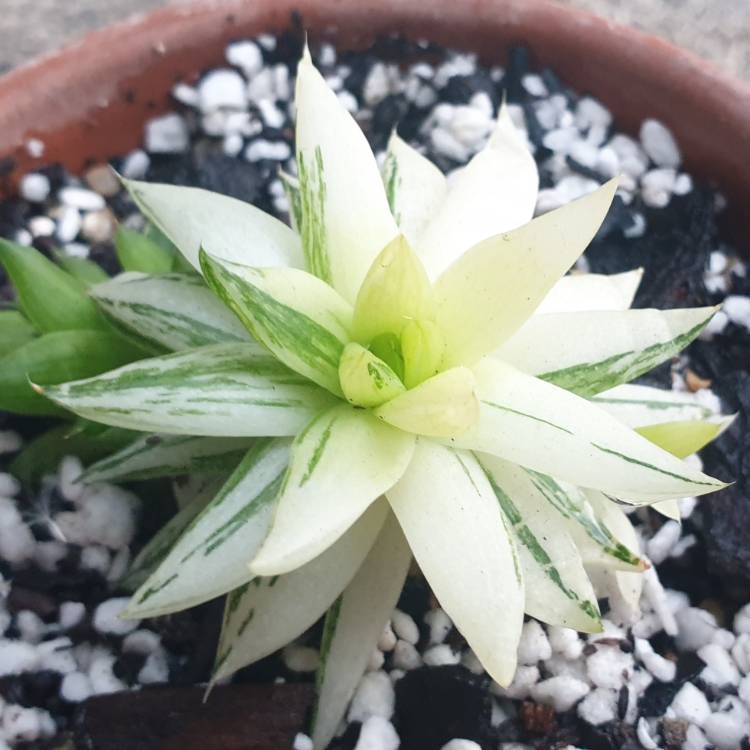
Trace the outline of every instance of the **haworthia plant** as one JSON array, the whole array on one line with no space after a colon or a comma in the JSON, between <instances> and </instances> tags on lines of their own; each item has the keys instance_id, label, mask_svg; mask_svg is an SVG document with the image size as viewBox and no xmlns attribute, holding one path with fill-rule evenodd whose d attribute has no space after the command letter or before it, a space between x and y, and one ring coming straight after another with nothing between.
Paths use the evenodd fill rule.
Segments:
<instances>
[{"instance_id":1,"label":"haworthia plant","mask_svg":"<svg viewBox=\"0 0 750 750\"><path fill-rule=\"evenodd\" d=\"M652 505L709 493L725 486L681 458L717 434L723 422L699 400L627 385L628 381L682 350L708 322L714 310L630 311L641 270L612 277L565 275L595 235L616 192L616 180L563 207L532 220L539 181L534 161L504 108L486 146L449 183L436 167L395 135L390 142L382 179L365 137L305 53L297 77L297 178L284 177L293 204L293 229L240 201L190 188L144 183L125 183L144 212L200 274L126 275L93 287L92 297L111 319L171 351L101 375L37 389L57 405L100 423L151 433L90 468L85 478L114 480L186 472L210 482L231 472L211 500L202 495L186 505L138 559L128 582L140 585L128 612L133 618L171 612L228 592L214 678L223 678L303 634L327 610L312 732L315 750L329 742L406 575L412 554L443 607L492 678L506 686L513 678L524 612L555 625L593 632L601 627L595 583L608 580L632 605L638 593L632 582L646 566L621 503Z\"/></svg>"}]
</instances>

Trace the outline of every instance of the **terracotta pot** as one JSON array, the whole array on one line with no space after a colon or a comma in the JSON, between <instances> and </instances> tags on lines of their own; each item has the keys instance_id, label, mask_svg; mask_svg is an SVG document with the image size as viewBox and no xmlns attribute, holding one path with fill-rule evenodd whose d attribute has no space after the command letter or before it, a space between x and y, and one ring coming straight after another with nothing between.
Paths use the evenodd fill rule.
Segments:
<instances>
[{"instance_id":1,"label":"terracotta pot","mask_svg":"<svg viewBox=\"0 0 750 750\"><path fill-rule=\"evenodd\" d=\"M138 145L143 121L170 106L169 91L175 80L192 80L202 68L222 63L224 45L234 38L288 27L292 12L299 11L311 36L333 32L343 47L365 46L375 35L394 31L476 51L486 60L503 62L512 43L528 43L537 61L550 66L580 91L593 93L611 108L623 128L634 130L645 116L656 117L671 127L683 151L687 168L697 175L715 182L739 208L734 217L741 229L750 228L750 214L742 215L742 206L750 190L750 87L719 72L706 62L659 39L546 0L253 0L212 0L193 5L172 7L96 32L63 51L19 68L0 80L0 174L4 174L6 193L21 174L39 164L60 161L75 172L88 162L105 160ZM41 159L31 158L24 145L30 137L39 137L47 146Z\"/></svg>"}]
</instances>

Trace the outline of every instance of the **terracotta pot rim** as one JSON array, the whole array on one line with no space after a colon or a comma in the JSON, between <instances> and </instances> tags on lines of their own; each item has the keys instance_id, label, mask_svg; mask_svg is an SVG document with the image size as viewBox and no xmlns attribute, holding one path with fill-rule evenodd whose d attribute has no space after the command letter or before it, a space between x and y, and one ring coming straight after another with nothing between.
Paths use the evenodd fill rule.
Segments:
<instances>
[{"instance_id":1,"label":"terracotta pot rim","mask_svg":"<svg viewBox=\"0 0 750 750\"><path fill-rule=\"evenodd\" d=\"M50 161L60 161L75 172L92 160L106 160L137 146L144 120L173 106L168 95L175 80L193 78L202 70L222 63L224 46L230 40L289 27L292 13L298 10L313 38L334 30L342 47L356 48L385 33L398 31L410 38L426 38L445 45L478 52L483 59L499 61L512 43L527 43L539 65L547 65L582 93L592 93L612 111L620 129L634 133L645 116L662 120L675 132L685 157L685 167L698 176L713 180L734 199L750 194L750 177L736 167L750 160L750 86L691 53L654 36L548 0L321 0L207 0L159 9L90 33L62 50L31 61L0 78L0 157L13 159L0 164L6 193L23 173ZM38 137L48 146L43 158L33 158L24 146L29 137ZM750 218L741 219L750 229Z\"/></svg>"}]
</instances>

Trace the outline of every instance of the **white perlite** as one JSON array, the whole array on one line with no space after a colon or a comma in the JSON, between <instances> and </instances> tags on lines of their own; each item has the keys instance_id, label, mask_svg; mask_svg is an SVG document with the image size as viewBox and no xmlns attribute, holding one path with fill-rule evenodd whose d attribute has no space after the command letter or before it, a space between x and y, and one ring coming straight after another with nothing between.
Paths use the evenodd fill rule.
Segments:
<instances>
[{"instance_id":1,"label":"white perlite","mask_svg":"<svg viewBox=\"0 0 750 750\"><path fill-rule=\"evenodd\" d=\"M241 41L230 44L226 50L226 56L227 62L241 69L247 78L251 78L259 72L263 66L263 59L261 51L259 47L255 42L249 41Z\"/></svg>"},{"instance_id":2,"label":"white perlite","mask_svg":"<svg viewBox=\"0 0 750 750\"><path fill-rule=\"evenodd\" d=\"M627 682L632 673L634 664L632 655L624 652L617 646L598 646L596 652L588 657L586 661L589 678L598 687L614 689L618 689Z\"/></svg>"},{"instance_id":3,"label":"white perlite","mask_svg":"<svg viewBox=\"0 0 750 750\"><path fill-rule=\"evenodd\" d=\"M520 664L531 665L551 657L552 653L551 645L543 628L536 620L530 620L524 623L518 649L518 659Z\"/></svg>"},{"instance_id":4,"label":"white perlite","mask_svg":"<svg viewBox=\"0 0 750 750\"><path fill-rule=\"evenodd\" d=\"M617 705L618 695L617 691L603 688L596 688L586 696L579 704L577 710L579 716L589 723L596 726L614 720L617 715Z\"/></svg>"},{"instance_id":5,"label":"white perlite","mask_svg":"<svg viewBox=\"0 0 750 750\"><path fill-rule=\"evenodd\" d=\"M696 686L687 681L678 692L670 705L670 709L674 712L676 718L683 719L702 727L711 713L711 709L705 695Z\"/></svg>"},{"instance_id":6,"label":"white perlite","mask_svg":"<svg viewBox=\"0 0 750 750\"><path fill-rule=\"evenodd\" d=\"M145 126L144 139L146 150L152 153L176 153L186 151L190 144L189 130L186 122L183 117L177 114L168 114L161 117L155 118L147 122Z\"/></svg>"},{"instance_id":7,"label":"white perlite","mask_svg":"<svg viewBox=\"0 0 750 750\"><path fill-rule=\"evenodd\" d=\"M647 119L642 123L640 131L640 139L644 149L656 166L678 168L681 162L680 152L672 133L659 121L652 119Z\"/></svg>"},{"instance_id":8,"label":"white perlite","mask_svg":"<svg viewBox=\"0 0 750 750\"><path fill-rule=\"evenodd\" d=\"M382 671L366 673L357 687L348 711L348 720L363 722L372 716L378 716L389 720L393 714L395 703L395 694L392 682L387 674Z\"/></svg>"},{"instance_id":9,"label":"white perlite","mask_svg":"<svg viewBox=\"0 0 750 750\"><path fill-rule=\"evenodd\" d=\"M391 624L394 632L399 638L413 645L417 644L419 640L419 631L418 627L411 616L397 609L393 613L391 619Z\"/></svg>"},{"instance_id":10,"label":"white perlite","mask_svg":"<svg viewBox=\"0 0 750 750\"><path fill-rule=\"evenodd\" d=\"M530 691L532 698L538 702L550 705L558 712L563 712L569 710L582 698L590 692L590 686L586 683L571 676L559 675L542 681L532 686Z\"/></svg>"},{"instance_id":11,"label":"white perlite","mask_svg":"<svg viewBox=\"0 0 750 750\"><path fill-rule=\"evenodd\" d=\"M209 113L219 109L242 109L246 107L247 103L246 85L242 76L234 70L228 69L219 69L212 71L203 77L198 86L198 100L200 109L204 113Z\"/></svg>"},{"instance_id":12,"label":"white perlite","mask_svg":"<svg viewBox=\"0 0 750 750\"><path fill-rule=\"evenodd\" d=\"M385 718L378 716L372 716L366 719L362 725L357 743L354 750L397 750L400 744L400 740L393 725Z\"/></svg>"},{"instance_id":13,"label":"white perlite","mask_svg":"<svg viewBox=\"0 0 750 750\"><path fill-rule=\"evenodd\" d=\"M39 203L45 201L49 194L50 190L50 182L48 176L38 173L29 173L22 178L19 183L19 192L22 198L31 202Z\"/></svg>"},{"instance_id":14,"label":"white perlite","mask_svg":"<svg viewBox=\"0 0 750 750\"><path fill-rule=\"evenodd\" d=\"M125 635L137 629L140 621L138 620L128 620L121 618L121 614L126 608L130 600L129 597L120 597L107 600L101 603L96 609L94 613L93 622L95 629L101 633L116 635Z\"/></svg>"},{"instance_id":15,"label":"white perlite","mask_svg":"<svg viewBox=\"0 0 750 750\"><path fill-rule=\"evenodd\" d=\"M442 746L441 750L481 750L481 746L477 743L471 740L459 738L457 738L449 741L449 742Z\"/></svg>"}]
</instances>

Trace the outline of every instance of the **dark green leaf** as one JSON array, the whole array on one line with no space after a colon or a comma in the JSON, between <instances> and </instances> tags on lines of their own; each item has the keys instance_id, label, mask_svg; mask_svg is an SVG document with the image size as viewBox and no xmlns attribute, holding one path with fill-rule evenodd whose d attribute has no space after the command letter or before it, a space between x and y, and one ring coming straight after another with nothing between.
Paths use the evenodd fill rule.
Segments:
<instances>
[{"instance_id":1,"label":"dark green leaf","mask_svg":"<svg viewBox=\"0 0 750 750\"><path fill-rule=\"evenodd\" d=\"M34 328L24 317L20 312L12 310L0 311L0 357L4 356L33 338L35 334Z\"/></svg>"}]
</instances>

